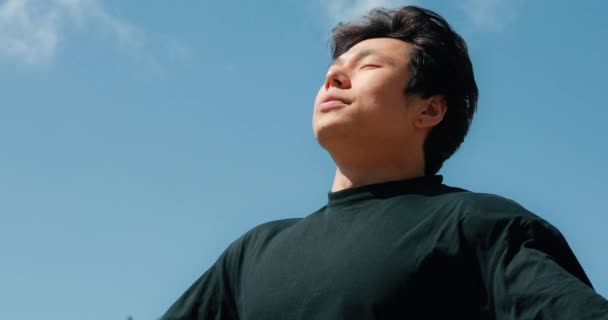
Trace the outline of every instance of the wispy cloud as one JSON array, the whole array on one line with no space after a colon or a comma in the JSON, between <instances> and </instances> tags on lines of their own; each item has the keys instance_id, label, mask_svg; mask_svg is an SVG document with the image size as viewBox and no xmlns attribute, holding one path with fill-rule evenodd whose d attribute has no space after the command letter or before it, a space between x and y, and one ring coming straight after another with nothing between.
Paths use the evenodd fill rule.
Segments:
<instances>
[{"instance_id":1,"label":"wispy cloud","mask_svg":"<svg viewBox=\"0 0 608 320\"><path fill-rule=\"evenodd\" d=\"M351 21L354 19L360 18L373 8L381 7L392 8L413 4L415 1L391 0L322 0L321 4L327 16L332 24L333 24L343 21Z\"/></svg>"},{"instance_id":2,"label":"wispy cloud","mask_svg":"<svg viewBox=\"0 0 608 320\"><path fill-rule=\"evenodd\" d=\"M82 29L94 26L94 27L110 33L119 46L133 53L144 50L148 41L146 33L140 28L111 14L104 6L101 0L7 0L0 3L0 57L15 59L30 64L36 64L47 63L53 59L56 54L61 43L65 41L70 28ZM189 55L189 49L175 40L165 41L164 50L178 58Z\"/></svg>"},{"instance_id":3,"label":"wispy cloud","mask_svg":"<svg viewBox=\"0 0 608 320\"><path fill-rule=\"evenodd\" d=\"M44 13L37 12L28 1L14 0L8 0L0 6L0 55L11 57L18 57L29 63L34 63L40 61L49 59L54 53L59 41L59 35L57 31L59 20L55 10L51 10Z\"/></svg>"},{"instance_id":4,"label":"wispy cloud","mask_svg":"<svg viewBox=\"0 0 608 320\"><path fill-rule=\"evenodd\" d=\"M472 25L475 29L496 30L501 30L515 19L516 19L524 0L464 0L460 2L465 13L469 18Z\"/></svg>"},{"instance_id":5,"label":"wispy cloud","mask_svg":"<svg viewBox=\"0 0 608 320\"><path fill-rule=\"evenodd\" d=\"M525 0L463 0L457 3L467 17L469 26L473 29L496 30L500 30L517 18L517 16ZM412 0L318 0L325 14L332 26L341 21L352 21L365 15L370 9L378 7L395 8L415 4L424 6L424 1Z\"/></svg>"}]
</instances>

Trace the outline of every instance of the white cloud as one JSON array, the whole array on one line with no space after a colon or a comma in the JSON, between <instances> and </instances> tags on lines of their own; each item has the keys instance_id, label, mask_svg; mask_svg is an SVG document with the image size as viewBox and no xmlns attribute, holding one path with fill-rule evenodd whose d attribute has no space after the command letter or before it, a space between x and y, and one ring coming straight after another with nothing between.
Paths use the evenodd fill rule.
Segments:
<instances>
[{"instance_id":1,"label":"white cloud","mask_svg":"<svg viewBox=\"0 0 608 320\"><path fill-rule=\"evenodd\" d=\"M29 63L34 63L40 61L46 60L53 56L59 41L59 35L57 31L59 24L58 13L54 10L50 10L43 12L33 7L29 1L23 0L8 0L0 6L0 56L18 57Z\"/></svg>"},{"instance_id":2,"label":"white cloud","mask_svg":"<svg viewBox=\"0 0 608 320\"><path fill-rule=\"evenodd\" d=\"M110 33L112 38L123 48L137 54L144 50L147 44L146 33L141 29L119 18L107 11L101 0L7 0L0 3L0 58L10 58L30 64L42 64L51 61L56 54L60 45L66 39L68 28L75 28L80 29L94 26L97 29ZM163 40L161 45L165 51L178 58L188 55L189 51L188 47L174 40L168 41Z\"/></svg>"},{"instance_id":3,"label":"white cloud","mask_svg":"<svg viewBox=\"0 0 608 320\"><path fill-rule=\"evenodd\" d=\"M516 19L518 13L523 3L523 0L463 0L461 3L463 9L465 13L469 18L473 28L480 29L501 30L509 23Z\"/></svg>"},{"instance_id":4,"label":"white cloud","mask_svg":"<svg viewBox=\"0 0 608 320\"><path fill-rule=\"evenodd\" d=\"M468 18L469 24L473 29L478 29L501 30L508 24L514 21L523 4L524 0L462 0L457 3ZM332 26L341 21L352 21L361 17L367 13L370 9L378 7L392 8L396 8L408 5L418 4L421 0L407 0L403 1L397 0L316 0L320 3L325 14Z\"/></svg>"},{"instance_id":5,"label":"white cloud","mask_svg":"<svg viewBox=\"0 0 608 320\"><path fill-rule=\"evenodd\" d=\"M372 9L377 7L394 8L400 7L413 4L415 1L391 0L320 0L327 16L332 24L335 24L342 21L347 22L359 18L363 16Z\"/></svg>"}]
</instances>

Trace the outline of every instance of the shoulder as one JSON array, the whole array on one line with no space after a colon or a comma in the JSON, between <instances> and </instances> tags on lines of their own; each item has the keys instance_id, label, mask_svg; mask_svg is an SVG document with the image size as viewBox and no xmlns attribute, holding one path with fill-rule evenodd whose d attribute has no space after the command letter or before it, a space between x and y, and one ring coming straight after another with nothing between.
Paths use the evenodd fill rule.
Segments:
<instances>
[{"instance_id":1,"label":"shoulder","mask_svg":"<svg viewBox=\"0 0 608 320\"><path fill-rule=\"evenodd\" d=\"M488 243L504 240L506 236L511 236L518 234L528 233L532 231L541 229L549 231L551 233L559 234L559 231L544 219L530 211L520 204L513 200L497 195L493 194L465 191L446 194L441 196L445 202L446 209L451 213L450 215L456 220L462 235L470 241Z\"/></svg>"},{"instance_id":2,"label":"shoulder","mask_svg":"<svg viewBox=\"0 0 608 320\"><path fill-rule=\"evenodd\" d=\"M303 219L301 218L292 218L288 219L283 219L266 222L256 226L247 232L244 237L249 239L256 238L273 236L289 228Z\"/></svg>"},{"instance_id":3,"label":"shoulder","mask_svg":"<svg viewBox=\"0 0 608 320\"><path fill-rule=\"evenodd\" d=\"M513 200L494 194L470 192L466 191L444 195L454 218L452 227L457 229L460 236L469 249L473 249L478 257L484 257L488 262L495 261L505 250L519 250L521 246L534 247L556 257L561 257L566 249L569 250L566 240L558 229L550 223L536 214L529 211L525 207Z\"/></svg>"},{"instance_id":4,"label":"shoulder","mask_svg":"<svg viewBox=\"0 0 608 320\"><path fill-rule=\"evenodd\" d=\"M289 219L283 219L266 222L258 225L248 231L235 241L235 244L243 249L252 249L259 248L264 246L278 235L286 231L291 227L299 222L302 218L293 218Z\"/></svg>"},{"instance_id":5,"label":"shoulder","mask_svg":"<svg viewBox=\"0 0 608 320\"><path fill-rule=\"evenodd\" d=\"M240 265L244 258L256 252L266 246L270 240L280 233L301 220L300 218L296 218L292 219L285 219L272 221L263 223L251 229L232 242L225 250L220 257L219 260L225 263Z\"/></svg>"},{"instance_id":6,"label":"shoulder","mask_svg":"<svg viewBox=\"0 0 608 320\"><path fill-rule=\"evenodd\" d=\"M478 255L499 255L506 250L519 250L521 246L533 247L559 259L567 260L563 253L570 251L567 241L559 230L546 220L528 210L518 203L510 199L492 194L469 192L453 193L452 203L454 207L458 207L458 228L466 243L472 248L479 250Z\"/></svg>"},{"instance_id":7,"label":"shoulder","mask_svg":"<svg viewBox=\"0 0 608 320\"><path fill-rule=\"evenodd\" d=\"M447 193L439 196L447 207L452 211L458 213L459 217L465 219L482 219L495 220L512 219L535 220L541 219L540 217L526 209L520 204L513 200L494 194L473 192L464 190L463 191Z\"/></svg>"}]
</instances>

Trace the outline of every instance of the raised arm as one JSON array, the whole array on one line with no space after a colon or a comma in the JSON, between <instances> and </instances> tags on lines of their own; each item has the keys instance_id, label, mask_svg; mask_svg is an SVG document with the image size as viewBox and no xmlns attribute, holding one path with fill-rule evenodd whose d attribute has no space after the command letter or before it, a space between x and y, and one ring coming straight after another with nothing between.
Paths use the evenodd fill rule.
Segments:
<instances>
[{"instance_id":1,"label":"raised arm","mask_svg":"<svg viewBox=\"0 0 608 320\"><path fill-rule=\"evenodd\" d=\"M608 319L608 301L596 292L566 241L559 231L548 223L540 219L516 219L505 226L504 232L494 256L491 260L488 277L489 291L497 319Z\"/></svg>"}]
</instances>

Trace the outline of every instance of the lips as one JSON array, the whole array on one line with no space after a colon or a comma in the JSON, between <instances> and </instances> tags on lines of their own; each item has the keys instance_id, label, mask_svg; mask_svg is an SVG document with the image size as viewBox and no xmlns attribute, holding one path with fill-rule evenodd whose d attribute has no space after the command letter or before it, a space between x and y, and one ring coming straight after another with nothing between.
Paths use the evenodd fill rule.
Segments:
<instances>
[{"instance_id":1,"label":"lips","mask_svg":"<svg viewBox=\"0 0 608 320\"><path fill-rule=\"evenodd\" d=\"M330 94L322 98L320 103L319 106L319 111L322 112L327 112L332 110L341 108L351 103L349 100L335 95Z\"/></svg>"}]
</instances>

